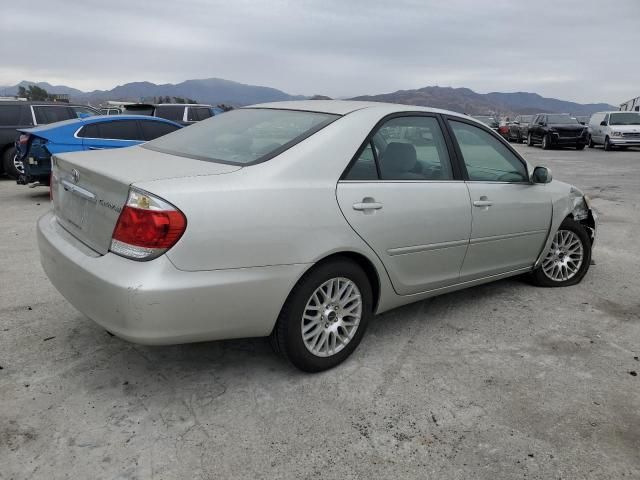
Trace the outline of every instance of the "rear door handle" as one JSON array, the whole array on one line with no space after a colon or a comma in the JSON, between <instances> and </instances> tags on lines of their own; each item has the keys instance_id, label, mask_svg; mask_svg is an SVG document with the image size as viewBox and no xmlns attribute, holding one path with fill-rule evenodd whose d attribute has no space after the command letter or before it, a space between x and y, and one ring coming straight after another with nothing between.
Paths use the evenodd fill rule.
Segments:
<instances>
[{"instance_id":1,"label":"rear door handle","mask_svg":"<svg viewBox=\"0 0 640 480\"><path fill-rule=\"evenodd\" d=\"M380 203L376 202L360 202L362 203L357 203L353 204L353 209L356 210L360 211L371 210L378 210L382 208L384 206Z\"/></svg>"},{"instance_id":2,"label":"rear door handle","mask_svg":"<svg viewBox=\"0 0 640 480\"><path fill-rule=\"evenodd\" d=\"M476 207L487 207L492 206L492 202L488 200L476 200L478 201L474 201L473 204Z\"/></svg>"},{"instance_id":3,"label":"rear door handle","mask_svg":"<svg viewBox=\"0 0 640 480\"><path fill-rule=\"evenodd\" d=\"M103 147L97 147L89 146L89 150L101 150L106 148Z\"/></svg>"}]
</instances>

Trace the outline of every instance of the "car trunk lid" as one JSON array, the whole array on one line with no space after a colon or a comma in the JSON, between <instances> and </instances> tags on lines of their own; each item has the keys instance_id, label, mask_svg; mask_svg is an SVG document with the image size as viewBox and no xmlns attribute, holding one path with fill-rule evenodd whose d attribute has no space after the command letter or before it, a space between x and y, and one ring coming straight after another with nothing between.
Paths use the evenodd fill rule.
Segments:
<instances>
[{"instance_id":1,"label":"car trunk lid","mask_svg":"<svg viewBox=\"0 0 640 480\"><path fill-rule=\"evenodd\" d=\"M52 187L53 206L54 212L60 224L78 239L99 253L104 254L109 251L113 231L123 206L127 199L130 186L137 182L193 176L226 174L239 170L237 166L202 161L169 155L137 147L123 149L55 155L53 163Z\"/></svg>"}]
</instances>

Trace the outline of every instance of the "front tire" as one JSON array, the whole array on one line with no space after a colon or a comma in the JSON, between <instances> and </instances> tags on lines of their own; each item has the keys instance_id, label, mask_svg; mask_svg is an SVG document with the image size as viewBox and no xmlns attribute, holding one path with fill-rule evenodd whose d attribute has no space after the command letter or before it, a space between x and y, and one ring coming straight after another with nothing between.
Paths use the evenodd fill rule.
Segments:
<instances>
[{"instance_id":1,"label":"front tire","mask_svg":"<svg viewBox=\"0 0 640 480\"><path fill-rule=\"evenodd\" d=\"M532 146L534 145L532 135L530 132L527 137L527 144L528 146Z\"/></svg>"},{"instance_id":2,"label":"front tire","mask_svg":"<svg viewBox=\"0 0 640 480\"><path fill-rule=\"evenodd\" d=\"M604 150L607 151L611 151L612 147L609 137L608 136L605 138L604 145Z\"/></svg>"},{"instance_id":3,"label":"front tire","mask_svg":"<svg viewBox=\"0 0 640 480\"><path fill-rule=\"evenodd\" d=\"M542 149L547 150L549 150L551 147L551 143L550 138L548 134L546 134L543 136L542 143Z\"/></svg>"},{"instance_id":4,"label":"front tire","mask_svg":"<svg viewBox=\"0 0 640 480\"><path fill-rule=\"evenodd\" d=\"M373 312L373 297L371 285L365 272L355 263L347 259L338 257L316 266L301 278L290 294L282 309L270 338L274 350L286 358L295 366L301 370L309 372L317 372L329 369L344 361L355 349L361 341Z\"/></svg>"},{"instance_id":5,"label":"front tire","mask_svg":"<svg viewBox=\"0 0 640 480\"><path fill-rule=\"evenodd\" d=\"M570 218L566 218L560 226L554 237L550 250L539 266L531 274L532 281L535 285L543 287L561 287L575 285L583 279L589 268L591 260L591 241L588 234L582 225Z\"/></svg>"}]
</instances>

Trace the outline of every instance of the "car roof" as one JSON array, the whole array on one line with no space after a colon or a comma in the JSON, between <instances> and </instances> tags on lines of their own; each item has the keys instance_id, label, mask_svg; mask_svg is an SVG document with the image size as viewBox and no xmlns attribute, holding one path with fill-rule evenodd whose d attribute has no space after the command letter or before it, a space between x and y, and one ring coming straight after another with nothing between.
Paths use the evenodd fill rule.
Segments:
<instances>
[{"instance_id":1,"label":"car roof","mask_svg":"<svg viewBox=\"0 0 640 480\"><path fill-rule=\"evenodd\" d=\"M391 113L413 111L419 112L442 113L466 118L470 118L469 116L461 113L428 107L380 102L357 101L343 100L301 100L299 101L294 101L272 102L247 106L242 108L262 108L294 110L341 115L346 115L355 111L366 109L376 109L386 114Z\"/></svg>"},{"instance_id":2,"label":"car roof","mask_svg":"<svg viewBox=\"0 0 640 480\"><path fill-rule=\"evenodd\" d=\"M77 118L41 125L24 129L19 129L19 131L30 131L35 132L54 129L74 125L80 126L107 121L140 120L147 121L151 120L170 124L182 127L177 123L160 117L156 117L147 115L131 115L126 114L122 115L98 115L82 118Z\"/></svg>"}]
</instances>

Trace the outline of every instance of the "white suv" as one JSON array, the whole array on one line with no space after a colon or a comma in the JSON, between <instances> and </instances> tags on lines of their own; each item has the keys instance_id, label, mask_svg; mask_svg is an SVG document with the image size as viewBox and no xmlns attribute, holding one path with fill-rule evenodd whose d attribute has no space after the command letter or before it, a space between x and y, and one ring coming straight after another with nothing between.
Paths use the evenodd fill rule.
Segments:
<instances>
[{"instance_id":1,"label":"white suv","mask_svg":"<svg viewBox=\"0 0 640 480\"><path fill-rule=\"evenodd\" d=\"M611 150L614 146L624 148L631 146L640 146L640 112L616 111L611 112L600 112L592 115L589 122L589 147L592 148L596 145L603 145L606 151Z\"/></svg>"}]
</instances>

